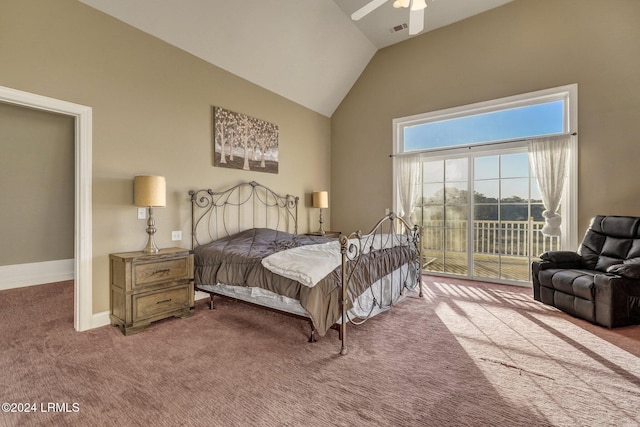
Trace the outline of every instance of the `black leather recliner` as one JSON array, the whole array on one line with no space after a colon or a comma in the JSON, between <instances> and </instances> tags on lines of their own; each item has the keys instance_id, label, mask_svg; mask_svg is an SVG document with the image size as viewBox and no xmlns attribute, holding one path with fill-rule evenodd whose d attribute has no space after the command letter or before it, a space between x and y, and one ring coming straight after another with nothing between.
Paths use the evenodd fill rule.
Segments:
<instances>
[{"instance_id":1,"label":"black leather recliner","mask_svg":"<svg viewBox=\"0 0 640 427\"><path fill-rule=\"evenodd\" d=\"M599 216L594 217L577 252L561 251L549 251L540 255L541 261L532 262L532 273L534 298L574 316L610 328L640 323L640 218L620 216Z\"/></svg>"}]
</instances>

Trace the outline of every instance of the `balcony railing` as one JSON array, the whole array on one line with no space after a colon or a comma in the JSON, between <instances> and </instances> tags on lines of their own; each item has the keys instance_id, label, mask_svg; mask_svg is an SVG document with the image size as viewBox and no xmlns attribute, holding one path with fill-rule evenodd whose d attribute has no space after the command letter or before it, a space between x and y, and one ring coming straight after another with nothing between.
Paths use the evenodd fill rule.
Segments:
<instances>
[{"instance_id":1,"label":"balcony railing","mask_svg":"<svg viewBox=\"0 0 640 427\"><path fill-rule=\"evenodd\" d=\"M544 237L540 231L544 225L544 221L489 221L481 220L473 222L473 252L477 254L504 255L519 257L536 257L543 252L560 248L560 237ZM466 253L468 241L468 225L466 220L448 221L423 221L423 250L430 252L457 252Z\"/></svg>"},{"instance_id":2,"label":"balcony railing","mask_svg":"<svg viewBox=\"0 0 640 427\"><path fill-rule=\"evenodd\" d=\"M467 221L424 221L422 245L423 267L426 271L450 273L464 276L468 275L470 266L473 270L472 277L478 277L523 282L530 282L530 262L545 251L560 249L560 239L556 237L546 237L540 232L545 222L540 221L483 221L473 222L473 258L470 265L467 254L468 236Z\"/></svg>"}]
</instances>

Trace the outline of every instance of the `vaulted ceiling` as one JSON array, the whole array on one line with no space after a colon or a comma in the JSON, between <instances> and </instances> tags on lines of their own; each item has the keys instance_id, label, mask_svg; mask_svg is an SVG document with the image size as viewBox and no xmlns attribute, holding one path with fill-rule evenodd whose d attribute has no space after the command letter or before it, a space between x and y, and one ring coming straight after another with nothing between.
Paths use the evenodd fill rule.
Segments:
<instances>
[{"instance_id":1,"label":"vaulted ceiling","mask_svg":"<svg viewBox=\"0 0 640 427\"><path fill-rule=\"evenodd\" d=\"M357 22L350 20L350 14L370 1L368 0L186 0L80 0L86 4L260 86L330 118L377 50L409 38L408 29L392 30L408 22L409 10L401 8L394 9L390 0ZM425 28L421 34L502 5L513 0L428 0L425 12Z\"/></svg>"}]
</instances>

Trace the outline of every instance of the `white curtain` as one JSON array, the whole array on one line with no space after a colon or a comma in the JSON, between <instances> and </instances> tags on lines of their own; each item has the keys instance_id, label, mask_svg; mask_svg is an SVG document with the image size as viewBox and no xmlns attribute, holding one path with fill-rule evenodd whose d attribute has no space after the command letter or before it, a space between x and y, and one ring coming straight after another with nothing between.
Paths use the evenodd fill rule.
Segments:
<instances>
[{"instance_id":1,"label":"white curtain","mask_svg":"<svg viewBox=\"0 0 640 427\"><path fill-rule=\"evenodd\" d=\"M535 174L537 183L545 209L543 213L545 224L541 230L544 236L561 236L560 226L562 222L561 215L557 212L561 201L568 164L572 135L562 135L551 137L537 138L528 142L530 164Z\"/></svg>"},{"instance_id":2,"label":"white curtain","mask_svg":"<svg viewBox=\"0 0 640 427\"><path fill-rule=\"evenodd\" d=\"M417 197L417 187L419 180L419 155L401 155L395 157L397 174L397 188L399 201L400 205L399 210L399 216L406 220L408 224L413 225L411 218L411 214L413 211Z\"/></svg>"}]
</instances>

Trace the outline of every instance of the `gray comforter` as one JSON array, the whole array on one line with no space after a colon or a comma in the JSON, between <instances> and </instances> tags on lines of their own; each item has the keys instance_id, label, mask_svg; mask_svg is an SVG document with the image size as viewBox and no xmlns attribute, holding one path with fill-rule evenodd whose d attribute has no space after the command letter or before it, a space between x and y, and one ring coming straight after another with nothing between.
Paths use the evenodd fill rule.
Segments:
<instances>
[{"instance_id":1,"label":"gray comforter","mask_svg":"<svg viewBox=\"0 0 640 427\"><path fill-rule=\"evenodd\" d=\"M339 267L329 274L314 287L307 287L295 281L273 273L262 266L261 259L278 251L295 247L328 242L331 238L318 236L296 235L269 229L256 228L244 231L199 247L194 250L195 286L222 283L227 285L259 287L287 297L296 299L307 312L319 334L324 335L329 328L340 319L341 268ZM356 298L378 279L400 267L411 260L412 254L408 247L398 247L373 252L364 256L362 261L358 263L349 282L349 293L352 300Z\"/></svg>"}]
</instances>

